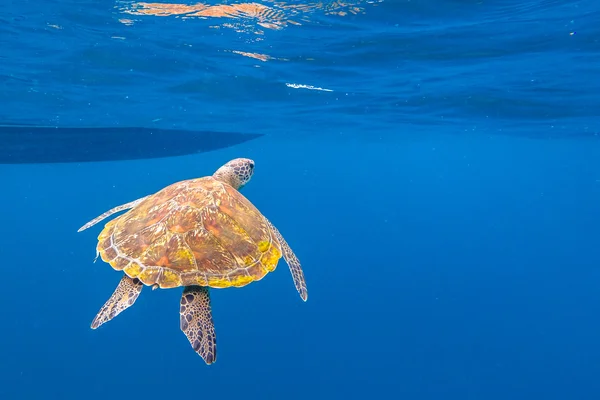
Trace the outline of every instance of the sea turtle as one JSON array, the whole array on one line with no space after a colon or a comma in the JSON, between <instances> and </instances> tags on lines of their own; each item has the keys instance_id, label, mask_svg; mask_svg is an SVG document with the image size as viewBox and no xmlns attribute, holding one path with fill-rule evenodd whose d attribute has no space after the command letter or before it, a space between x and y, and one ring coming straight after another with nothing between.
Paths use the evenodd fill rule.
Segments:
<instances>
[{"instance_id":1,"label":"sea turtle","mask_svg":"<svg viewBox=\"0 0 600 400\"><path fill-rule=\"evenodd\" d=\"M209 288L241 287L261 279L269 272L274 271L282 254L289 267L297 290L303 300L307 301L307 288L300 262L275 226L239 191L252 177L254 170L254 160L239 158L225 163L213 175L174 183L155 193L113 208L84 225L77 232L83 231L119 211L130 210L105 224L98 237L97 254L114 269L125 272L116 289L94 318L90 328L95 329L134 304L144 285L160 288L184 287L180 302L180 327L195 350L208 365L216 362L216 337L212 317Z\"/></svg>"}]
</instances>

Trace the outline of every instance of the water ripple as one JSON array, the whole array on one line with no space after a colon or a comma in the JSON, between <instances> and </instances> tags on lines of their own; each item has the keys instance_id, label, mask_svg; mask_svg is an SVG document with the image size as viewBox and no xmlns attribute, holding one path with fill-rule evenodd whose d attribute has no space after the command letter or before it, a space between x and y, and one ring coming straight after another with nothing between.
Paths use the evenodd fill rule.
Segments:
<instances>
[{"instance_id":1,"label":"water ripple","mask_svg":"<svg viewBox=\"0 0 600 400\"><path fill-rule=\"evenodd\" d=\"M190 3L96 2L48 1L33 15L22 4L0 14L0 44L4 50L0 55L1 119L5 121L130 125L240 130L245 124L275 135L284 131L313 135L317 123L319 132L339 132L352 126L383 136L430 126L466 130L475 125L493 131L520 130L531 137L557 126L567 137L579 132L595 136L600 128L598 113L600 86L597 70L600 63L600 8L590 0L564 1L545 0L466 3L459 1L291 1L245 1Z\"/></svg>"}]
</instances>

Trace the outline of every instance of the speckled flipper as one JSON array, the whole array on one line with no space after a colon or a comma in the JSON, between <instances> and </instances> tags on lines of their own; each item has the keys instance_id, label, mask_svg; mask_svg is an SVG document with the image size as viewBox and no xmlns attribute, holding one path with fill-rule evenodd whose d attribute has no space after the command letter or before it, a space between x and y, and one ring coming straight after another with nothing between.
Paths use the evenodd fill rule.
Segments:
<instances>
[{"instance_id":1,"label":"speckled flipper","mask_svg":"<svg viewBox=\"0 0 600 400\"><path fill-rule=\"evenodd\" d=\"M209 365L216 361L216 336L212 316L209 290L207 287L195 286L189 286L184 288L180 303L180 328L184 332L193 348L203 359Z\"/></svg>"},{"instance_id":2,"label":"speckled flipper","mask_svg":"<svg viewBox=\"0 0 600 400\"><path fill-rule=\"evenodd\" d=\"M112 295L103 306L94 319L91 325L91 329L96 329L101 325L109 321L126 309L134 304L140 293L144 285L137 278L133 279L125 275L124 275Z\"/></svg>"},{"instance_id":3,"label":"speckled flipper","mask_svg":"<svg viewBox=\"0 0 600 400\"><path fill-rule=\"evenodd\" d=\"M119 212L123 210L133 208L143 200L149 196L144 197L125 204L115 207L107 211L106 212L90 221L77 230L80 232L94 225L115 213Z\"/></svg>"},{"instance_id":4,"label":"speckled flipper","mask_svg":"<svg viewBox=\"0 0 600 400\"><path fill-rule=\"evenodd\" d=\"M307 301L307 288L304 275L302 270L301 265L298 259L290 247L276 227L269 221L267 221L274 232L276 234L277 238L281 245L283 253L283 257L288 265L294 281L295 286L303 301Z\"/></svg>"}]
</instances>

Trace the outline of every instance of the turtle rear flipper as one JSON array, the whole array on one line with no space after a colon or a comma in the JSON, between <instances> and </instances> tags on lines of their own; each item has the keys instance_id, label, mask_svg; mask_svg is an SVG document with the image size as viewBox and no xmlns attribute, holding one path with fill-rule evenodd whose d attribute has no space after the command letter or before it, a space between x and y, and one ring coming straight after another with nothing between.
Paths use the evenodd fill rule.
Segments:
<instances>
[{"instance_id":1,"label":"turtle rear flipper","mask_svg":"<svg viewBox=\"0 0 600 400\"><path fill-rule=\"evenodd\" d=\"M133 279L126 275L124 275L112 295L103 306L94 319L91 325L91 329L96 329L101 325L109 321L126 309L133 305L139 296L144 285L138 278Z\"/></svg>"},{"instance_id":2,"label":"turtle rear flipper","mask_svg":"<svg viewBox=\"0 0 600 400\"><path fill-rule=\"evenodd\" d=\"M183 292L180 303L180 328L184 332L193 348L203 359L208 364L213 364L216 360L216 336L212 316L209 291L207 287L195 286L186 286Z\"/></svg>"}]
</instances>

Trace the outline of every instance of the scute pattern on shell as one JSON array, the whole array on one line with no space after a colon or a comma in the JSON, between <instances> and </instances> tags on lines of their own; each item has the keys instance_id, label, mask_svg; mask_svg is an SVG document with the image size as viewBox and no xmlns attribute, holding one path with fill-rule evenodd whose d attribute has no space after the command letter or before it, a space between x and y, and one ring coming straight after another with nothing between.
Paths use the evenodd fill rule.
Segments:
<instances>
[{"instance_id":1,"label":"scute pattern on shell","mask_svg":"<svg viewBox=\"0 0 600 400\"><path fill-rule=\"evenodd\" d=\"M282 254L281 245L266 220L253 204L232 187L211 177L206 177L175 183L150 196L133 209L107 223L98 238L98 250L102 259L115 269L123 271L132 278L137 278L147 285L157 284L162 288L193 285L216 287L245 286L251 282L260 280L269 272L274 271Z\"/></svg>"}]
</instances>

